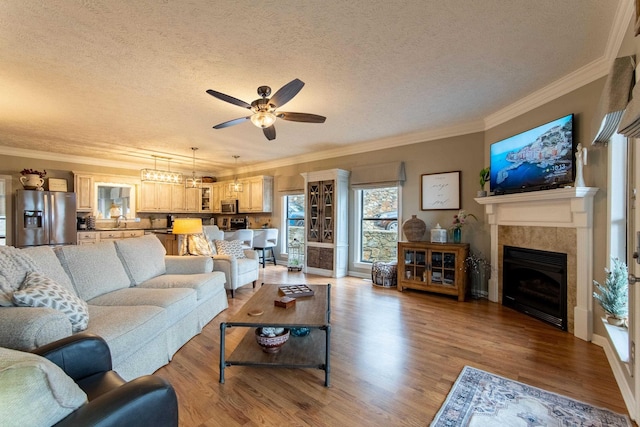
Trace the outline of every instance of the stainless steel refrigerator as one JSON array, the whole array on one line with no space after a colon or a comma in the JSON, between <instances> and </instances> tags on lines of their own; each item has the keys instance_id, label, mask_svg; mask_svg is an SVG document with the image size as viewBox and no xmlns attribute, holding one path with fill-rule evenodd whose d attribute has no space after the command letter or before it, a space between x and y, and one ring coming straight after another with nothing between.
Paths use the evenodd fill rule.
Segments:
<instances>
[{"instance_id":1,"label":"stainless steel refrigerator","mask_svg":"<svg viewBox=\"0 0 640 427\"><path fill-rule=\"evenodd\" d=\"M50 245L65 245L77 243L76 195L72 192L53 192L45 191L17 190L15 196L15 233L14 246L19 247Z\"/></svg>"}]
</instances>

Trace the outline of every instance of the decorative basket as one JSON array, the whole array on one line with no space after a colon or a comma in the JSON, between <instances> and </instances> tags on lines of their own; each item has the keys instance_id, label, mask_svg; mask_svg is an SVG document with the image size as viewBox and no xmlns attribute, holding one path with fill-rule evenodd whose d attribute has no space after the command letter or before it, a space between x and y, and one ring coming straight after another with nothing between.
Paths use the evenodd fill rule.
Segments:
<instances>
[{"instance_id":1,"label":"decorative basket","mask_svg":"<svg viewBox=\"0 0 640 427\"><path fill-rule=\"evenodd\" d=\"M412 215L412 217L403 223L402 229L408 241L412 242L416 242L421 241L426 231L426 226L425 222L420 219L415 215Z\"/></svg>"}]
</instances>

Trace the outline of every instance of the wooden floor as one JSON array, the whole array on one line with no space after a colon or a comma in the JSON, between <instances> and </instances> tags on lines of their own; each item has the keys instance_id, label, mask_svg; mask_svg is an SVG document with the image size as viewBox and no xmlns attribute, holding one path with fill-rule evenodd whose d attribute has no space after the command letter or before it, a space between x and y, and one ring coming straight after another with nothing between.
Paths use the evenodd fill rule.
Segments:
<instances>
[{"instance_id":1,"label":"wooden floor","mask_svg":"<svg viewBox=\"0 0 640 427\"><path fill-rule=\"evenodd\" d=\"M179 399L181 426L255 426L259 425L366 426L427 426L443 402L463 367L468 365L618 412L628 414L621 395L602 349L518 312L484 300L475 300L459 303L454 298L407 290L403 292L372 286L370 281L356 278L331 279L291 272L282 266L262 268L259 283L332 283L332 310L331 387L323 387L324 371L311 369L266 368L234 366L225 369L225 384L219 384L219 362L220 322L240 308L256 291L249 285L238 290L228 309L219 315L175 355L171 363L155 373L169 380L175 388ZM227 356L245 333L244 328L234 328L227 332Z\"/></svg>"}]
</instances>

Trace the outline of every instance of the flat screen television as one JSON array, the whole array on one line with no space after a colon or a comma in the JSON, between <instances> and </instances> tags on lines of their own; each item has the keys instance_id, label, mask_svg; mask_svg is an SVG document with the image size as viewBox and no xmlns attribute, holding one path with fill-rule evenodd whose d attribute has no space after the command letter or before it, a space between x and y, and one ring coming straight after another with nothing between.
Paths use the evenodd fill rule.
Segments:
<instances>
[{"instance_id":1,"label":"flat screen television","mask_svg":"<svg viewBox=\"0 0 640 427\"><path fill-rule=\"evenodd\" d=\"M570 114L500 141L493 143L490 149L490 189L495 195L555 188L572 184L574 179L573 114Z\"/></svg>"}]
</instances>

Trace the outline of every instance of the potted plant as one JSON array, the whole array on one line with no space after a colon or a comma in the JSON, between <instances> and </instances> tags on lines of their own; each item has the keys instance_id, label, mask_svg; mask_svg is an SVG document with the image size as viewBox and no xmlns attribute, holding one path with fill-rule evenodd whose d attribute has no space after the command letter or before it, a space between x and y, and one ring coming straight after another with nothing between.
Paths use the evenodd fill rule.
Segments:
<instances>
[{"instance_id":1,"label":"potted plant","mask_svg":"<svg viewBox=\"0 0 640 427\"><path fill-rule=\"evenodd\" d=\"M487 193L484 189L485 183L490 181L490 169L489 167L485 167L480 171L479 176L480 189L477 193L477 197L486 197Z\"/></svg>"},{"instance_id":2,"label":"potted plant","mask_svg":"<svg viewBox=\"0 0 640 427\"><path fill-rule=\"evenodd\" d=\"M468 218L473 218L477 221L477 217L474 214L468 213L464 210L460 210L454 217L450 230L452 231L453 237L453 243L461 243L461 237L462 227L468 222Z\"/></svg>"},{"instance_id":3,"label":"potted plant","mask_svg":"<svg viewBox=\"0 0 640 427\"><path fill-rule=\"evenodd\" d=\"M628 313L628 269L626 264L617 258L612 258L612 266L611 270L605 268L606 276L605 283L603 286L595 280L593 282L599 292L594 291L593 296L600 305L605 311L607 320L610 324L617 325L622 325L626 320Z\"/></svg>"},{"instance_id":4,"label":"potted plant","mask_svg":"<svg viewBox=\"0 0 640 427\"><path fill-rule=\"evenodd\" d=\"M44 178L46 175L46 170L42 171L43 172L31 169L24 169L20 172L21 174L20 181L25 189L31 190L36 189L42 189L44 182Z\"/></svg>"}]
</instances>

